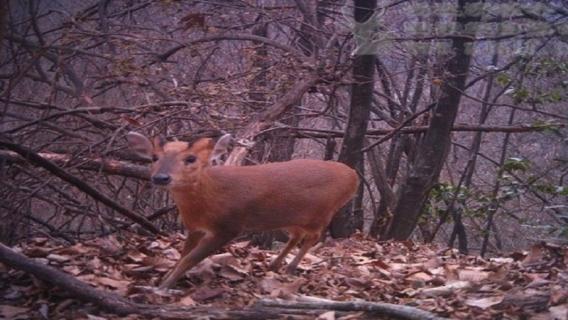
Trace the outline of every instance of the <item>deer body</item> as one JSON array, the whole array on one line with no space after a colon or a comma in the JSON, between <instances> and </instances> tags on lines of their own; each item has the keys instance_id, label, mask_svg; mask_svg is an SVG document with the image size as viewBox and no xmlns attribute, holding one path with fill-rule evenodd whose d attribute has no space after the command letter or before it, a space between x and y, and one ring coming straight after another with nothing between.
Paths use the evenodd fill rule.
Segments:
<instances>
[{"instance_id":1,"label":"deer body","mask_svg":"<svg viewBox=\"0 0 568 320\"><path fill-rule=\"evenodd\" d=\"M212 151L221 149L218 144L227 143L221 138L216 146L211 139L202 138L192 144L184 142L169 142L160 146L158 142L151 143L141 135L131 133L128 138L135 147L141 143L159 157L152 167L152 179L154 183L165 185L173 197L182 220L189 233L182 251L182 257L174 268L165 278L160 287L165 288L171 287L189 269L242 232L282 229L290 233L290 240L282 252L271 264L271 268L277 269L290 251L303 240L299 253L286 269L289 273L293 272L306 252L318 240L329 224L334 214L352 198L358 186L358 177L354 170L343 164L336 162L313 160L299 160L251 166L209 166L209 159L220 157Z\"/></svg>"},{"instance_id":2,"label":"deer body","mask_svg":"<svg viewBox=\"0 0 568 320\"><path fill-rule=\"evenodd\" d=\"M351 198L353 191L357 186L351 169L341 163L312 160L294 160L292 161L252 166L219 166L209 167L202 172L198 183L190 186L172 187L170 191L178 208L184 224L188 229L212 230L217 228L230 229L235 232L272 230L292 226L314 231L319 230L322 224L328 224L331 217L329 212L340 208ZM353 181L352 185L343 182Z\"/></svg>"}]
</instances>

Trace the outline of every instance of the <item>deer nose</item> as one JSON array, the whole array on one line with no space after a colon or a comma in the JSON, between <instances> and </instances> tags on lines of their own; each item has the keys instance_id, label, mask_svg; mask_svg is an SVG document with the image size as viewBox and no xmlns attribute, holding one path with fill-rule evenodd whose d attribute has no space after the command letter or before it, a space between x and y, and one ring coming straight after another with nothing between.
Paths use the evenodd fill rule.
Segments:
<instances>
[{"instance_id":1,"label":"deer nose","mask_svg":"<svg viewBox=\"0 0 568 320\"><path fill-rule=\"evenodd\" d=\"M171 178L170 175L166 174L157 174L153 176L152 177L152 182L157 185L166 185L170 183L171 182Z\"/></svg>"}]
</instances>

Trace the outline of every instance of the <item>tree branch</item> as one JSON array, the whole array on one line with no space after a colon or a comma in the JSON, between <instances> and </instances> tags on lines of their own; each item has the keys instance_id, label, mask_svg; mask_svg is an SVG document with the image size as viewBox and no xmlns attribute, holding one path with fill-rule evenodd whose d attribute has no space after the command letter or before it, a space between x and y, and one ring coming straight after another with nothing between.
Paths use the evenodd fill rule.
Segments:
<instances>
[{"instance_id":1,"label":"tree branch","mask_svg":"<svg viewBox=\"0 0 568 320\"><path fill-rule=\"evenodd\" d=\"M303 95L308 89L316 84L319 80L319 75L310 75L304 80L297 83L283 96L272 106L263 112L257 115L256 120L252 121L237 137L247 140L252 140L263 130L267 128L283 113L289 108L299 102ZM247 147L242 146L238 146L233 149L225 164L234 165L239 165L245 157L247 152Z\"/></svg>"},{"instance_id":2,"label":"tree branch","mask_svg":"<svg viewBox=\"0 0 568 320\"><path fill-rule=\"evenodd\" d=\"M290 53L299 59L304 60L308 58L301 52L291 47L274 40L265 37L253 35L245 34L235 34L231 35L217 35L209 36L194 40L189 41L183 44L181 44L169 49L163 53L157 55L157 61L165 61L180 50L194 45L200 43L216 41L229 40L245 40L258 42L266 44L282 50L286 52Z\"/></svg>"},{"instance_id":3,"label":"tree branch","mask_svg":"<svg viewBox=\"0 0 568 320\"><path fill-rule=\"evenodd\" d=\"M93 171L101 171L108 174L135 178L145 180L149 180L149 171L147 166L136 165L125 161L98 158L74 157L70 154L50 153L37 153L37 155L46 160L54 163L60 166L68 165L70 162L77 163L76 168L79 169ZM25 163L26 159L14 151L0 150L0 159L14 163Z\"/></svg>"},{"instance_id":4,"label":"tree branch","mask_svg":"<svg viewBox=\"0 0 568 320\"><path fill-rule=\"evenodd\" d=\"M71 184L94 199L101 202L126 217L142 226L154 234L158 234L161 232L152 223L145 218L136 214L130 210L122 206L113 200L98 191L80 179L70 174L49 160L45 159L32 150L20 145L10 142L4 140L0 140L0 147L16 152L30 162L45 169L54 175Z\"/></svg>"},{"instance_id":5,"label":"tree branch","mask_svg":"<svg viewBox=\"0 0 568 320\"><path fill-rule=\"evenodd\" d=\"M530 124L524 125L522 124L514 126L503 125L501 126L477 125L457 124L450 130L456 132L487 132L510 133L515 133L538 132L548 129L546 127L538 126L534 126ZM311 137L319 138L336 137L343 137L344 132L339 130L315 129L311 128L298 128L282 126L265 130L259 133L259 135L278 130L290 130L300 133L304 132L308 133L312 132L316 134L310 134ZM366 136L370 137L383 136L389 136L385 139L388 140L394 133L407 134L411 134L422 133L426 131L429 126L409 126L407 127L401 127L393 129L375 129L367 131ZM553 128L564 128L565 124L554 124ZM385 138L381 138L380 142L384 142ZM367 151L369 146L363 149L363 151Z\"/></svg>"}]
</instances>

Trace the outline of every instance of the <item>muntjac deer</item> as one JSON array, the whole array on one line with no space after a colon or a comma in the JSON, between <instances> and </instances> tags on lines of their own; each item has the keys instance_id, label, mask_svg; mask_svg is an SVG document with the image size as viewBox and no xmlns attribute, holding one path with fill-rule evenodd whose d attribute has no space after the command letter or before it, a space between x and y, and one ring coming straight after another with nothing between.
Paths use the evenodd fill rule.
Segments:
<instances>
[{"instance_id":1,"label":"muntjac deer","mask_svg":"<svg viewBox=\"0 0 568 320\"><path fill-rule=\"evenodd\" d=\"M160 288L170 288L188 270L244 231L262 231L280 229L289 232L290 238L285 248L270 265L272 270L277 270L288 253L303 240L299 253L287 267L286 272L293 273L308 250L317 242L336 212L352 198L358 186L358 177L355 171L343 164L337 162L313 160L299 160L250 166L215 166L210 163L219 161L221 154L225 153L232 136L226 134L215 143L212 138L198 138L195 142L174 141L168 142L155 138L153 142L141 134L130 132L127 136L130 146L141 155L152 158L151 181L156 185L166 186L174 199L183 223L189 232L181 254L181 258L160 284Z\"/></svg>"}]
</instances>

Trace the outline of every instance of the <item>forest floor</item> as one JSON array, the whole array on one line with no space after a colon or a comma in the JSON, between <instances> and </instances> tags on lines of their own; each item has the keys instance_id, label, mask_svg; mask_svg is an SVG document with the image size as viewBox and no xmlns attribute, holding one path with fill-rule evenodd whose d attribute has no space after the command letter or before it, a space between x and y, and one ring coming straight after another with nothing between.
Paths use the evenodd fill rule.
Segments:
<instances>
[{"instance_id":1,"label":"forest floor","mask_svg":"<svg viewBox=\"0 0 568 320\"><path fill-rule=\"evenodd\" d=\"M524 252L516 252L506 256L484 259L474 256L465 256L452 249L443 250L431 245L420 245L409 242L377 242L359 235L343 240L328 240L314 247L300 265L297 276L268 271L268 264L278 251L261 250L245 242L237 242L226 247L224 251L210 257L193 269L179 282L174 290L164 291L155 290L156 284L180 257L179 250L183 242L182 235L152 238L131 234L123 234L84 242L69 246L58 244L47 238L35 238L16 248L27 256L63 271L98 288L114 292L138 303L192 305L237 309L252 305L256 300L266 297L290 299L297 295L321 297L338 301L361 300L413 306L440 316L455 319L568 319L568 248L548 243L538 243ZM71 293L53 287L24 273L0 264L0 319L112 319L124 318L102 312L94 305L76 300ZM357 314L338 316L328 313L320 319L358 319Z\"/></svg>"}]
</instances>

